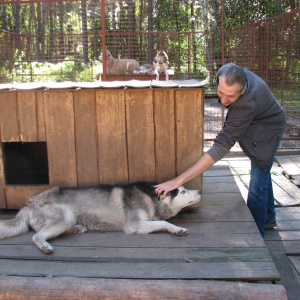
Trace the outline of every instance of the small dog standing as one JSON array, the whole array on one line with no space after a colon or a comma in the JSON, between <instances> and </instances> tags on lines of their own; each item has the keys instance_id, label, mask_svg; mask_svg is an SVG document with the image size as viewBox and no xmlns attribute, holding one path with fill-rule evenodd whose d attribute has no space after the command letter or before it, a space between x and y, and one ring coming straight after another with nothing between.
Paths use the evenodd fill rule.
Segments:
<instances>
[{"instance_id":1,"label":"small dog standing","mask_svg":"<svg viewBox=\"0 0 300 300\"><path fill-rule=\"evenodd\" d=\"M169 60L168 62L168 57L165 51L160 50L156 52L158 53L154 59L156 63L154 73L156 76L156 80L159 80L159 75L161 74L165 74L166 76L166 80L169 80L168 68Z\"/></svg>"},{"instance_id":2,"label":"small dog standing","mask_svg":"<svg viewBox=\"0 0 300 300\"><path fill-rule=\"evenodd\" d=\"M134 74L139 72L140 71L140 67L137 61L133 59L117 59L113 58L112 54L107 50L106 51L106 68L107 74L119 75L128 74ZM99 57L99 60L103 61L103 57L102 52Z\"/></svg>"},{"instance_id":3,"label":"small dog standing","mask_svg":"<svg viewBox=\"0 0 300 300\"><path fill-rule=\"evenodd\" d=\"M100 185L95 187L85 188L59 188L57 187L46 190L31 198L27 206L23 207L13 219L0 221L0 239L16 236L25 233L31 228L37 232L31 239L40 250L46 254L53 254L53 248L46 240L54 238L66 232L83 233L88 230L109 231L124 231L125 233L132 234L136 233L143 234L160 231L167 231L175 235L183 235L187 234L187 229L176 226L164 220L168 219L174 216L183 208L195 204L201 200L201 196L199 190L188 190L182 187L171 192L164 198L160 198L155 192L155 183L143 182L138 182L125 185Z\"/></svg>"}]
</instances>

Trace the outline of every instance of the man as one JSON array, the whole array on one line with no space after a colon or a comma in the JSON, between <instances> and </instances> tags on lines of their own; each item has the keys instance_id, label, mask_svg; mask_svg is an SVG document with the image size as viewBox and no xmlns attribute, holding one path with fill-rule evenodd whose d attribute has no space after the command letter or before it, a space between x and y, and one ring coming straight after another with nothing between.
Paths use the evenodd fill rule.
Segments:
<instances>
[{"instance_id":1,"label":"man","mask_svg":"<svg viewBox=\"0 0 300 300\"><path fill-rule=\"evenodd\" d=\"M258 76L246 69L232 63L228 63L221 67L217 73L218 90L219 102L228 109L226 118L223 129L218 134L212 147L192 166L179 176L169 181L159 184L155 187L157 193L165 195L170 191L182 185L186 182L202 173L208 169L216 162L224 157L236 142L238 142L246 155L251 159L251 176L247 204L263 238L266 230L276 226L276 217L271 177L270 170L284 130L286 121L286 116L284 110L275 98L264 81Z\"/></svg>"}]
</instances>

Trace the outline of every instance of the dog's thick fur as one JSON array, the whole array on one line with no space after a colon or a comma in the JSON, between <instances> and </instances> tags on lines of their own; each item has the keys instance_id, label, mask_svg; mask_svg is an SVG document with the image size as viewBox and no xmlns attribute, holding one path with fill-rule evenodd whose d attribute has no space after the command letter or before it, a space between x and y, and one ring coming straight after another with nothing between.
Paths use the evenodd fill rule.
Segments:
<instances>
[{"instance_id":1,"label":"dog's thick fur","mask_svg":"<svg viewBox=\"0 0 300 300\"><path fill-rule=\"evenodd\" d=\"M139 72L140 71L140 67L138 62L134 59L117 59L113 58L112 54L107 50L106 51L106 70L107 74L119 75L128 74L135 74ZM103 54L101 53L99 57L99 60L103 61Z\"/></svg>"},{"instance_id":2,"label":"dog's thick fur","mask_svg":"<svg viewBox=\"0 0 300 300\"><path fill-rule=\"evenodd\" d=\"M161 74L165 74L166 76L166 80L169 80L168 68L169 60L168 62L168 57L165 51L159 50L158 49L156 57L154 58L155 62L155 68L154 73L156 76L156 80L159 80L159 75Z\"/></svg>"},{"instance_id":3,"label":"dog's thick fur","mask_svg":"<svg viewBox=\"0 0 300 300\"><path fill-rule=\"evenodd\" d=\"M109 231L123 231L129 234L137 233L145 234L157 231L167 231L176 235L186 235L187 229L176 226L164 220L174 216L183 208L191 205L200 201L201 198L199 190L188 190L182 187L171 192L164 198L160 199L155 192L155 183L143 182L138 182L125 185L100 185L95 187L85 188L60 188L56 187L44 191L30 199L27 206L23 207L12 220L0 220L0 239L6 238L22 234L26 232L31 228L37 232L33 237L33 241L42 252L50 255L53 251L53 247L46 241L67 232L83 233L88 230Z\"/></svg>"}]
</instances>

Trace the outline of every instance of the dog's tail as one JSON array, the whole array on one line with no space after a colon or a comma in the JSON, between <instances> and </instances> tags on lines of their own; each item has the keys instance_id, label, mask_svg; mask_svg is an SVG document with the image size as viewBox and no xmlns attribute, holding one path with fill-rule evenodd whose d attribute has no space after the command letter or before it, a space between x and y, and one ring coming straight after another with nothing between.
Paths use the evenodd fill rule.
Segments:
<instances>
[{"instance_id":1,"label":"dog's tail","mask_svg":"<svg viewBox=\"0 0 300 300\"><path fill-rule=\"evenodd\" d=\"M19 212L13 219L5 220L0 220L0 239L11 237L23 234L29 231L29 218L30 212L28 207L26 207L19 211Z\"/></svg>"}]
</instances>

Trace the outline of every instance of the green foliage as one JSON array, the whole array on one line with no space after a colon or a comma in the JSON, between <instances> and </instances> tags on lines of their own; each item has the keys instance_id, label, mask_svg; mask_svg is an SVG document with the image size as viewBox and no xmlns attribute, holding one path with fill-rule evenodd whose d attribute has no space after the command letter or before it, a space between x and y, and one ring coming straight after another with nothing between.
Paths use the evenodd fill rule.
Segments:
<instances>
[{"instance_id":1,"label":"green foliage","mask_svg":"<svg viewBox=\"0 0 300 300\"><path fill-rule=\"evenodd\" d=\"M4 67L2 71L0 68L2 80L5 82L51 82L72 81L76 82L83 81L89 82L93 81L93 77L98 71L100 67L100 63L97 61L92 61L88 64L86 64L82 61L76 61L66 60L56 64L45 62L46 63L36 62L19 62L15 63L13 70L9 73Z\"/></svg>"}]
</instances>

